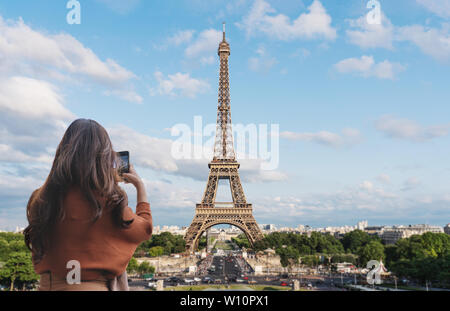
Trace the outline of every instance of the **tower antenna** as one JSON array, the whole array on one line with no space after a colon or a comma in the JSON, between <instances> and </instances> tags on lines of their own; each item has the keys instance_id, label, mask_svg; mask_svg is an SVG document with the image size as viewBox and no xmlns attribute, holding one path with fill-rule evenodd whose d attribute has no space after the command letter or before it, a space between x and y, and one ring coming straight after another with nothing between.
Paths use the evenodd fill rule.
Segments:
<instances>
[{"instance_id":1,"label":"tower antenna","mask_svg":"<svg viewBox=\"0 0 450 311\"><path fill-rule=\"evenodd\" d=\"M224 20L223 25L223 41L225 41L225 37L226 27L226 23Z\"/></svg>"}]
</instances>

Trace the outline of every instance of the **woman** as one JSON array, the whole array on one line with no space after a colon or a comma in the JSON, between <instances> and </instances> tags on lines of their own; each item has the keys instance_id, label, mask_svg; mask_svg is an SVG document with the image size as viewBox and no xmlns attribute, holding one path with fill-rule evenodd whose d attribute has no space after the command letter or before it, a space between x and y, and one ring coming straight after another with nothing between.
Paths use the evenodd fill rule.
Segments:
<instances>
[{"instance_id":1,"label":"woman","mask_svg":"<svg viewBox=\"0 0 450 311\"><path fill-rule=\"evenodd\" d=\"M118 186L119 177L115 168L117 159L109 137L105 129L94 120L78 119L70 125L58 147L50 174L42 187L33 192L27 206L28 227L24 231L26 244L32 252L35 271L41 275L40 290L114 290L118 277L125 274L125 279L119 277L119 281L126 284L126 268L135 250L140 243L150 238L152 233L152 217L144 186L142 181L131 165L129 173L121 175L123 180L134 185L137 191L137 205L135 214L128 206L127 194ZM68 275L77 277L72 262L79 262L81 270L81 284L70 284Z\"/></svg>"}]
</instances>

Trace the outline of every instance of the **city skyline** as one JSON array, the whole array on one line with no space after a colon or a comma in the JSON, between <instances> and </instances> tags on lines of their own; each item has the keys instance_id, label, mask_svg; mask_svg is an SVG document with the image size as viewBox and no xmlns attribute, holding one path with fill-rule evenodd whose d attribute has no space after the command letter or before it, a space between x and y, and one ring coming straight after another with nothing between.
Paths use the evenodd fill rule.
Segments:
<instances>
[{"instance_id":1,"label":"city skyline","mask_svg":"<svg viewBox=\"0 0 450 311\"><path fill-rule=\"evenodd\" d=\"M31 192L42 184L48 174L57 144L69 123L79 117L95 119L105 126L117 151L129 149L131 160L147 186L155 224L188 226L202 197L210 158L183 160L173 158L170 147L175 139L169 130L178 123L193 127L194 117L200 115L206 124L216 122L218 66L217 46L222 37L222 21L227 20L227 35L232 51L230 59L231 107L233 124L280 124L279 166L273 170L261 169L259 160L241 160L241 176L248 201L253 203L253 215L258 223L274 223L290 226L302 223L316 227L341 226L367 219L371 225L424 224L444 226L449 222L450 128L447 82L450 62L448 8L438 9L428 0L390 2L381 0L381 25L369 25L365 17L368 12L365 1L349 1L341 5L315 0L277 2L264 0L220 2L180 1L176 3L150 3L137 0L126 3L111 0L81 1L81 25L67 25L65 2L38 1L31 3L20 1L0 4L0 59L6 59L0 65L0 230L26 226L25 207ZM126 185L130 206L136 204L134 188Z\"/></svg>"}]
</instances>

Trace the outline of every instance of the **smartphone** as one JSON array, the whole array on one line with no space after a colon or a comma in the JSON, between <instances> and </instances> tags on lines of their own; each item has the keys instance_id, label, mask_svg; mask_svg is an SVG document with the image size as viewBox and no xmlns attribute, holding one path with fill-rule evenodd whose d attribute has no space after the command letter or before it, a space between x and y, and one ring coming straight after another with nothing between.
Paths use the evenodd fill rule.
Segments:
<instances>
[{"instance_id":1,"label":"smartphone","mask_svg":"<svg viewBox=\"0 0 450 311\"><path fill-rule=\"evenodd\" d=\"M130 169L129 152L127 151L117 152L118 160L117 166L119 175L122 176L123 173L129 173Z\"/></svg>"}]
</instances>

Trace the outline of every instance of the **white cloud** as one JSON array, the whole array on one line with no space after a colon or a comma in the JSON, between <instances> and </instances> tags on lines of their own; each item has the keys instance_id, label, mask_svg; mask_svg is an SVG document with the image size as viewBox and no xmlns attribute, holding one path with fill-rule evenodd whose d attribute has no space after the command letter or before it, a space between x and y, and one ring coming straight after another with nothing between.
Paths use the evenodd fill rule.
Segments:
<instances>
[{"instance_id":1,"label":"white cloud","mask_svg":"<svg viewBox=\"0 0 450 311\"><path fill-rule=\"evenodd\" d=\"M125 82L136 76L133 73L120 66L113 59L108 59L104 62L99 59L93 51L86 47L73 37L67 34L47 35L32 29L24 23L20 18L18 22L13 23L4 21L0 16L0 55L9 62L14 61L22 65L31 63L35 66L46 66L53 70L60 70L72 74L79 74L91 78L97 82L109 84L117 84Z\"/></svg>"},{"instance_id":2,"label":"white cloud","mask_svg":"<svg viewBox=\"0 0 450 311\"><path fill-rule=\"evenodd\" d=\"M352 29L345 31L349 41L353 44L365 49L370 48L383 48L393 50L393 43L395 35L395 28L387 17L382 13L381 18L381 24L368 24L367 19L365 15L355 20L348 20L349 24Z\"/></svg>"},{"instance_id":3,"label":"white cloud","mask_svg":"<svg viewBox=\"0 0 450 311\"><path fill-rule=\"evenodd\" d=\"M183 31L179 31L175 34L167 39L167 42L176 46L178 46L184 43L186 43L190 42L195 32L194 30L181 30Z\"/></svg>"},{"instance_id":4,"label":"white cloud","mask_svg":"<svg viewBox=\"0 0 450 311\"><path fill-rule=\"evenodd\" d=\"M117 126L108 129L113 145L116 150L129 150L135 164L139 166L150 168L154 170L174 175L192 178L196 180L206 181L208 174L208 163L211 159L205 156L211 153L206 150L202 150L202 157L198 159L175 159L172 155L172 146L173 140L156 138L143 134L124 126ZM258 159L252 160L248 159L240 160L241 166L240 172L243 180L249 182L265 182L286 180L287 175L281 172L274 170L270 171L261 169L263 161ZM194 150L193 145L190 149Z\"/></svg>"},{"instance_id":5,"label":"white cloud","mask_svg":"<svg viewBox=\"0 0 450 311\"><path fill-rule=\"evenodd\" d=\"M128 102L132 102L140 104L143 102L143 98L133 90L122 90L118 89L118 90L109 91L105 91L104 93L106 96L110 96L113 95L122 99Z\"/></svg>"},{"instance_id":6,"label":"white cloud","mask_svg":"<svg viewBox=\"0 0 450 311\"><path fill-rule=\"evenodd\" d=\"M381 79L395 79L396 75L401 72L405 70L405 66L398 63L392 63L386 60L382 62L375 63L373 56L365 56L365 55L360 58L351 58L345 59L341 61L334 65L334 68L340 73L346 74L350 73L354 73L361 76L366 78L371 77L375 77Z\"/></svg>"},{"instance_id":7,"label":"white cloud","mask_svg":"<svg viewBox=\"0 0 450 311\"><path fill-rule=\"evenodd\" d=\"M362 136L359 131L355 129L348 128L343 130L341 135L334 133L326 131L322 131L314 133L298 133L285 131L280 134L280 137L291 140L296 140L303 141L312 142L335 148L350 146L358 143L362 141Z\"/></svg>"},{"instance_id":8,"label":"white cloud","mask_svg":"<svg viewBox=\"0 0 450 311\"><path fill-rule=\"evenodd\" d=\"M257 72L268 72L277 62L276 58L270 56L266 51L265 47L261 46L257 49L256 54L258 54L258 57L253 57L249 59L249 66L250 70Z\"/></svg>"},{"instance_id":9,"label":"white cloud","mask_svg":"<svg viewBox=\"0 0 450 311\"><path fill-rule=\"evenodd\" d=\"M200 63L203 65L210 65L214 63L216 59L214 56L205 56L200 59Z\"/></svg>"},{"instance_id":10,"label":"white cloud","mask_svg":"<svg viewBox=\"0 0 450 311\"><path fill-rule=\"evenodd\" d=\"M222 39L222 32L214 29L209 29L201 32L197 37L185 50L185 55L189 58L194 58L199 56L203 54L210 54L217 51L218 46Z\"/></svg>"},{"instance_id":11,"label":"white cloud","mask_svg":"<svg viewBox=\"0 0 450 311\"><path fill-rule=\"evenodd\" d=\"M195 206L195 204L201 201L202 190L198 189L194 190L189 188L162 181L155 181L144 179L144 182L148 191L151 195L152 206L158 206L159 208L168 209L173 212L173 208L180 209L186 209L187 212L193 213Z\"/></svg>"},{"instance_id":12,"label":"white cloud","mask_svg":"<svg viewBox=\"0 0 450 311\"><path fill-rule=\"evenodd\" d=\"M176 163L170 155L171 153L171 140L155 138L140 133L130 128L123 126L117 126L108 129L108 132L111 138L113 145L116 150L129 150L133 159L133 163L139 166L148 167L158 171L159 170L170 172L174 172L178 170Z\"/></svg>"},{"instance_id":13,"label":"white cloud","mask_svg":"<svg viewBox=\"0 0 450 311\"><path fill-rule=\"evenodd\" d=\"M263 218L271 219L276 215L278 223L292 223L296 224L301 223L306 224L313 222L321 226L327 223L337 225L340 221L348 224L349 214L352 219L366 219L383 217L388 214L390 221L396 217L401 217L407 215L409 211L414 210L415 206L409 205L405 206L406 199L397 194L376 186L370 181L364 181L358 185L345 188L339 191L327 193L311 193L299 195L290 195L278 197L265 196L254 201L254 211L256 219Z\"/></svg>"},{"instance_id":14,"label":"white cloud","mask_svg":"<svg viewBox=\"0 0 450 311\"><path fill-rule=\"evenodd\" d=\"M372 182L368 181L365 181L360 184L360 189L371 192L374 188L374 186Z\"/></svg>"},{"instance_id":15,"label":"white cloud","mask_svg":"<svg viewBox=\"0 0 450 311\"><path fill-rule=\"evenodd\" d=\"M317 226L352 224L361 219L368 219L370 223L377 224L408 223L432 222L441 223L442 215L447 215L449 198L447 194L422 194L418 192L421 182L416 178L408 178L401 189L395 190L378 186L368 179L354 186L348 186L336 191L321 193L300 193L288 195L274 196L269 195L260 197L253 201L255 218L260 222L267 222L272 223L275 216L278 223L291 224L295 226L299 224L307 224ZM406 190L405 186L411 187Z\"/></svg>"},{"instance_id":16,"label":"white cloud","mask_svg":"<svg viewBox=\"0 0 450 311\"><path fill-rule=\"evenodd\" d=\"M420 4L433 13L444 18L449 18L450 16L450 0L416 0L416 2Z\"/></svg>"},{"instance_id":17,"label":"white cloud","mask_svg":"<svg viewBox=\"0 0 450 311\"><path fill-rule=\"evenodd\" d=\"M102 60L90 49L70 35L62 33L54 35L32 29L21 18L17 21L5 21L0 15L0 75L7 76L25 76L40 80L44 79L62 81L78 84L85 79L92 81L104 87L112 94L116 94L126 100L139 102L140 95L126 90L131 87L131 80L137 77L132 72L121 66L111 59Z\"/></svg>"},{"instance_id":18,"label":"white cloud","mask_svg":"<svg viewBox=\"0 0 450 311\"><path fill-rule=\"evenodd\" d=\"M436 59L443 62L450 62L450 35L449 31L450 27L443 27L440 29L430 28L426 28L420 25L413 25L411 26L406 26L398 28L398 40L403 41L409 41L419 47L422 52L426 54L431 56Z\"/></svg>"},{"instance_id":19,"label":"white cloud","mask_svg":"<svg viewBox=\"0 0 450 311\"><path fill-rule=\"evenodd\" d=\"M0 144L0 161L3 162L21 162L36 161L36 158L30 156L19 150L16 150L12 148L14 147L4 144ZM41 161L45 161L47 160L43 157L42 156Z\"/></svg>"},{"instance_id":20,"label":"white cloud","mask_svg":"<svg viewBox=\"0 0 450 311\"><path fill-rule=\"evenodd\" d=\"M164 76L160 71L154 73L156 79L158 82L158 87L150 89L150 94L153 96L157 94L162 95L168 95L173 97L181 95L186 96L191 98L195 98L197 94L205 92L209 90L210 86L206 81L200 80L190 77L190 74L177 73L170 75L166 78Z\"/></svg>"},{"instance_id":21,"label":"white cloud","mask_svg":"<svg viewBox=\"0 0 450 311\"><path fill-rule=\"evenodd\" d=\"M8 174L4 172L0 172L0 197L15 196L21 196L27 194L28 196L36 189L43 184L44 180L31 175L25 176L20 176L16 175L16 172Z\"/></svg>"},{"instance_id":22,"label":"white cloud","mask_svg":"<svg viewBox=\"0 0 450 311\"><path fill-rule=\"evenodd\" d=\"M61 103L62 99L54 86L47 82L24 77L12 77L0 82L0 109L6 114L26 117L31 119L50 118L69 118L73 117L72 113L67 110Z\"/></svg>"},{"instance_id":23,"label":"white cloud","mask_svg":"<svg viewBox=\"0 0 450 311\"><path fill-rule=\"evenodd\" d=\"M351 28L346 33L348 40L352 43L364 49L375 48L381 48L394 50L394 43L404 41L409 42L417 46L424 53L431 56L437 60L444 62L450 62L450 25L447 23L443 23L441 29L429 27L425 27L421 25L395 26L391 22L382 11L382 17L381 24L367 24L366 15L354 20L348 20ZM447 7L443 6L441 12L445 12ZM426 2L431 5L431 1L422 1Z\"/></svg>"},{"instance_id":24,"label":"white cloud","mask_svg":"<svg viewBox=\"0 0 450 311\"><path fill-rule=\"evenodd\" d=\"M245 30L248 37L260 34L266 34L274 38L281 40L310 39L319 37L332 40L336 38L336 31L331 25L332 18L327 13L320 1L316 0L307 8L309 12L300 14L295 20L291 21L289 17L283 14L274 15L276 12L269 3L263 0L256 0L253 5L250 11L237 26Z\"/></svg>"},{"instance_id":25,"label":"white cloud","mask_svg":"<svg viewBox=\"0 0 450 311\"><path fill-rule=\"evenodd\" d=\"M450 124L425 127L412 120L395 118L393 116L385 115L376 121L375 125L376 129L382 132L387 136L391 138L401 139L416 142L422 142L430 140L436 138L446 136L449 134L450 128Z\"/></svg>"},{"instance_id":26,"label":"white cloud","mask_svg":"<svg viewBox=\"0 0 450 311\"><path fill-rule=\"evenodd\" d=\"M241 165L240 172L241 179L245 182L254 183L275 182L280 181L284 181L288 179L288 175L283 172L276 170L263 170L261 169L263 161L258 159L243 159L239 161Z\"/></svg>"},{"instance_id":27,"label":"white cloud","mask_svg":"<svg viewBox=\"0 0 450 311\"><path fill-rule=\"evenodd\" d=\"M49 147L54 147L58 140L58 136L62 134L69 121L75 118L74 114L64 107L64 102L56 87L47 82L24 77L13 77L6 79L0 79L0 133L2 138L0 142L3 149L7 148L10 153L18 155L23 154L14 160L19 161L25 161L30 156L36 157L38 161L48 161Z\"/></svg>"}]
</instances>

